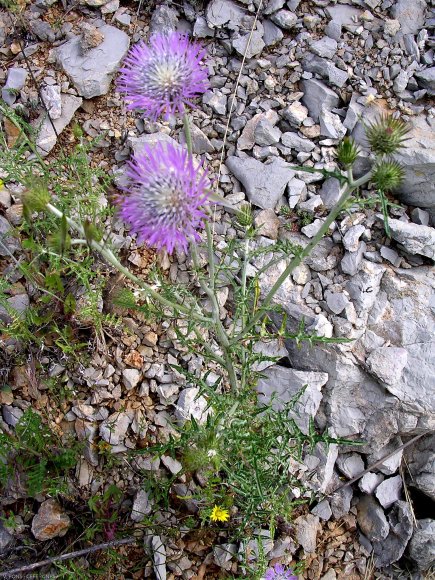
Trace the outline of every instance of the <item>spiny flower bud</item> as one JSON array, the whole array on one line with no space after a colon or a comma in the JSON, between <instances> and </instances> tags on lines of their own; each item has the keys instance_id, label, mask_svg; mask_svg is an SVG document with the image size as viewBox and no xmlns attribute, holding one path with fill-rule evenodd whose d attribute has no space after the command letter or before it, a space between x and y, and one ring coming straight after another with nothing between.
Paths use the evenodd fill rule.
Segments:
<instances>
[{"instance_id":1,"label":"spiny flower bud","mask_svg":"<svg viewBox=\"0 0 435 580\"><path fill-rule=\"evenodd\" d=\"M239 224L243 227L249 227L252 225L253 221L252 211L250 203L246 203L241 206L237 215L237 220Z\"/></svg>"},{"instance_id":2,"label":"spiny flower bud","mask_svg":"<svg viewBox=\"0 0 435 580\"><path fill-rule=\"evenodd\" d=\"M404 179L404 170L401 164L393 160L387 160L378 162L373 172L372 180L378 189L384 192L396 189Z\"/></svg>"},{"instance_id":3,"label":"spiny flower bud","mask_svg":"<svg viewBox=\"0 0 435 580\"><path fill-rule=\"evenodd\" d=\"M44 211L47 205L50 201L51 197L45 182L41 179L36 178L30 184L30 180L26 183L27 187L22 200L24 205L29 212L37 211L35 212Z\"/></svg>"},{"instance_id":4,"label":"spiny flower bud","mask_svg":"<svg viewBox=\"0 0 435 580\"><path fill-rule=\"evenodd\" d=\"M360 150L358 146L355 142L353 138L346 136L339 144L337 148L337 160L341 163L346 167L352 165L356 160L360 152Z\"/></svg>"},{"instance_id":5,"label":"spiny flower bud","mask_svg":"<svg viewBox=\"0 0 435 580\"><path fill-rule=\"evenodd\" d=\"M410 128L405 122L400 119L395 119L389 115L383 115L378 120L371 124L365 125L366 134L372 150L375 154L384 155L389 155L395 153L401 147L402 147Z\"/></svg>"}]
</instances>

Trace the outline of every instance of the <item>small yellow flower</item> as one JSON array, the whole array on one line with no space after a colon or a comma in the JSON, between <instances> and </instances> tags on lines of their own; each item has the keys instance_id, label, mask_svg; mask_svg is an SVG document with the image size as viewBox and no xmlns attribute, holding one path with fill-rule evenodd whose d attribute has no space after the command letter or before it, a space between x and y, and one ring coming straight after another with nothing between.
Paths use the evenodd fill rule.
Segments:
<instances>
[{"instance_id":1,"label":"small yellow flower","mask_svg":"<svg viewBox=\"0 0 435 580\"><path fill-rule=\"evenodd\" d=\"M229 519L230 515L228 510L223 509L219 506L215 505L211 513L210 518L213 521L218 521L225 522Z\"/></svg>"}]
</instances>

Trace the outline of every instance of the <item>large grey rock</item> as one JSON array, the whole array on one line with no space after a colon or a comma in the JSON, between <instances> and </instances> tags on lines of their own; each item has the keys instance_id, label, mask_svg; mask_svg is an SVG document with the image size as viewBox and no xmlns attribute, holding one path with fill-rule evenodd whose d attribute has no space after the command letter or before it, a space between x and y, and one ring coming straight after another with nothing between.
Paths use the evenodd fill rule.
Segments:
<instances>
[{"instance_id":1,"label":"large grey rock","mask_svg":"<svg viewBox=\"0 0 435 580\"><path fill-rule=\"evenodd\" d=\"M358 484L361 491L367 494L372 494L377 487L383 480L383 475L370 472L368 472L360 479Z\"/></svg>"},{"instance_id":2,"label":"large grey rock","mask_svg":"<svg viewBox=\"0 0 435 580\"><path fill-rule=\"evenodd\" d=\"M314 121L318 121L323 107L329 111L338 106L339 102L339 98L337 94L319 80L313 79L306 79L302 81L302 90L304 93L302 100L303 104L307 107L310 115Z\"/></svg>"},{"instance_id":3,"label":"large grey rock","mask_svg":"<svg viewBox=\"0 0 435 580\"><path fill-rule=\"evenodd\" d=\"M323 204L325 208L330 209L338 202L340 195L340 183L338 179L334 177L332 177L325 180L320 190L319 194L322 199Z\"/></svg>"},{"instance_id":4,"label":"large grey rock","mask_svg":"<svg viewBox=\"0 0 435 580\"><path fill-rule=\"evenodd\" d=\"M132 511L130 517L135 522L141 522L145 516L150 514L152 510L152 506L150 502L148 493L144 490L139 490L136 495L133 504Z\"/></svg>"},{"instance_id":5,"label":"large grey rock","mask_svg":"<svg viewBox=\"0 0 435 580\"><path fill-rule=\"evenodd\" d=\"M0 215L0 256L8 256L11 254L13 254L19 250L21 246L19 239L14 233L14 231L11 225L7 219Z\"/></svg>"},{"instance_id":6,"label":"large grey rock","mask_svg":"<svg viewBox=\"0 0 435 580\"><path fill-rule=\"evenodd\" d=\"M307 515L298 517L295 521L296 527L296 536L299 543L303 548L305 553L313 553L316 549L316 544L317 534L320 530L319 517L312 514L307 514Z\"/></svg>"},{"instance_id":7,"label":"large grey rock","mask_svg":"<svg viewBox=\"0 0 435 580\"><path fill-rule=\"evenodd\" d=\"M432 67L416 73L415 74L419 82L419 85L428 90L429 94L435 94L435 67Z\"/></svg>"},{"instance_id":8,"label":"large grey rock","mask_svg":"<svg viewBox=\"0 0 435 580\"><path fill-rule=\"evenodd\" d=\"M314 418L318 410L322 397L321 389L326 383L329 376L325 373L316 373L299 371L289 368L275 365L263 371L263 377L259 379L257 386L257 390L259 394L259 404L264 405L272 403L272 407L276 410L283 410L288 402L289 403L303 390L303 395L299 398L289 414L295 421L304 433L308 433L310 418Z\"/></svg>"},{"instance_id":9,"label":"large grey rock","mask_svg":"<svg viewBox=\"0 0 435 580\"><path fill-rule=\"evenodd\" d=\"M176 30L178 22L178 16L177 12L173 7L163 3L157 6L153 11L150 24L150 35L156 34L158 33L163 34L167 34L171 32Z\"/></svg>"},{"instance_id":10,"label":"large grey rock","mask_svg":"<svg viewBox=\"0 0 435 580\"><path fill-rule=\"evenodd\" d=\"M278 201L284 193L286 187L290 180L294 177L295 173L286 162L281 159L273 159L272 163L266 164L258 161L252 158L242 158L231 156L226 161L226 165L235 176L243 185L250 201L257 206L265 209L270 208L274 208Z\"/></svg>"},{"instance_id":11,"label":"large grey rock","mask_svg":"<svg viewBox=\"0 0 435 580\"><path fill-rule=\"evenodd\" d=\"M394 219L390 219L389 224L392 238L401 244L406 251L412 254L417 254L425 256L435 260L435 228L418 224L402 222L402 221Z\"/></svg>"},{"instance_id":12,"label":"large grey rock","mask_svg":"<svg viewBox=\"0 0 435 580\"><path fill-rule=\"evenodd\" d=\"M407 364L408 356L407 350L405 348L390 346L386 346L384 347L379 347L372 351L366 361L366 363L371 372L384 383L392 385L400 381L403 370Z\"/></svg>"},{"instance_id":13,"label":"large grey rock","mask_svg":"<svg viewBox=\"0 0 435 580\"><path fill-rule=\"evenodd\" d=\"M29 296L25 293L12 296L6 299L5 305L0 305L0 319L6 324L10 324L16 317L21 320L25 319L26 313L30 307L30 303Z\"/></svg>"},{"instance_id":14,"label":"large grey rock","mask_svg":"<svg viewBox=\"0 0 435 580\"><path fill-rule=\"evenodd\" d=\"M11 67L8 72L7 80L1 92L2 99L10 106L14 104L17 98L17 95L22 88L24 87L28 73L24 68Z\"/></svg>"},{"instance_id":15,"label":"large grey rock","mask_svg":"<svg viewBox=\"0 0 435 580\"><path fill-rule=\"evenodd\" d=\"M317 74L323 78L328 80L329 83L340 88L346 83L349 77L348 73L336 67L331 61L318 56L318 55L311 53L306 53L302 60L302 66L305 71Z\"/></svg>"},{"instance_id":16,"label":"large grey rock","mask_svg":"<svg viewBox=\"0 0 435 580\"><path fill-rule=\"evenodd\" d=\"M400 499L402 487L402 479L400 475L386 479L378 485L375 491L375 494L378 500L382 507L386 509L390 507L397 501Z\"/></svg>"},{"instance_id":17,"label":"large grey rock","mask_svg":"<svg viewBox=\"0 0 435 580\"><path fill-rule=\"evenodd\" d=\"M57 135L61 134L63 130L67 127L73 118L76 111L82 104L82 98L67 94L61 94L61 113L60 117L53 120L53 125L50 121L44 114L35 122L35 126L39 128L36 140L37 149L41 156L45 157L53 148L56 144L57 140Z\"/></svg>"},{"instance_id":18,"label":"large grey rock","mask_svg":"<svg viewBox=\"0 0 435 580\"><path fill-rule=\"evenodd\" d=\"M152 555L154 572L156 580L167 580L166 559L166 549L164 545L160 536L154 535L146 539L150 549Z\"/></svg>"},{"instance_id":19,"label":"large grey rock","mask_svg":"<svg viewBox=\"0 0 435 580\"><path fill-rule=\"evenodd\" d=\"M289 30L293 28L297 22L297 15L288 10L280 10L271 15L270 19L278 26L284 29Z\"/></svg>"},{"instance_id":20,"label":"large grey rock","mask_svg":"<svg viewBox=\"0 0 435 580\"><path fill-rule=\"evenodd\" d=\"M389 532L389 525L382 508L373 497L367 495L360 498L357 507L357 521L363 533L372 541L381 541L385 539Z\"/></svg>"},{"instance_id":21,"label":"large grey rock","mask_svg":"<svg viewBox=\"0 0 435 580\"><path fill-rule=\"evenodd\" d=\"M257 22L257 27L252 33L248 32L236 35L232 41L233 48L242 56L246 55L246 59L250 59L259 55L265 47L265 43L263 37L264 29L260 22Z\"/></svg>"},{"instance_id":22,"label":"large grey rock","mask_svg":"<svg viewBox=\"0 0 435 580\"><path fill-rule=\"evenodd\" d=\"M34 517L32 521L31 529L34 536L37 540L45 541L57 537L61 537L65 535L71 523L69 516L64 511L60 505L56 500L51 498L43 502L40 506L38 512Z\"/></svg>"},{"instance_id":23,"label":"large grey rock","mask_svg":"<svg viewBox=\"0 0 435 580\"><path fill-rule=\"evenodd\" d=\"M365 467L364 463L360 455L355 453L347 453L345 454L340 454L337 459L337 465L341 472L349 479L350 479L358 475L364 471Z\"/></svg>"},{"instance_id":24,"label":"large grey rock","mask_svg":"<svg viewBox=\"0 0 435 580\"><path fill-rule=\"evenodd\" d=\"M406 461L407 468L410 474L408 485L415 487L424 493L435 502L435 435L431 435L421 439L414 445L409 448L405 451Z\"/></svg>"},{"instance_id":25,"label":"large grey rock","mask_svg":"<svg viewBox=\"0 0 435 580\"><path fill-rule=\"evenodd\" d=\"M109 89L113 76L118 69L120 64L127 52L130 44L129 35L115 27L108 25L104 25L99 29L104 36L103 42L96 47L83 53L80 44L82 36L77 36L71 39L57 49L56 56L61 67L71 79L79 95L87 99L106 94Z\"/></svg>"},{"instance_id":26,"label":"large grey rock","mask_svg":"<svg viewBox=\"0 0 435 580\"><path fill-rule=\"evenodd\" d=\"M256 341L253 347L253 352L260 356L266 357L272 359L280 359L288 357L288 352L284 345L277 339L263 340ZM267 368L276 364L277 360L259 360L252 365L252 370L259 372Z\"/></svg>"},{"instance_id":27,"label":"large grey rock","mask_svg":"<svg viewBox=\"0 0 435 580\"><path fill-rule=\"evenodd\" d=\"M263 40L266 47L274 46L280 42L283 38L283 31L270 20L266 19L263 22L264 33L263 34Z\"/></svg>"},{"instance_id":28,"label":"large grey rock","mask_svg":"<svg viewBox=\"0 0 435 580\"><path fill-rule=\"evenodd\" d=\"M258 113L248 120L245 125L241 135L237 142L237 150L249 150L253 148L255 144L255 129L259 122L263 119L268 120L273 126L278 120L278 114L271 109L265 113Z\"/></svg>"},{"instance_id":29,"label":"large grey rock","mask_svg":"<svg viewBox=\"0 0 435 580\"><path fill-rule=\"evenodd\" d=\"M333 139L341 139L346 133L347 129L343 125L339 116L329 111L326 107L322 107L322 110L320 114L320 123L321 135Z\"/></svg>"},{"instance_id":30,"label":"large grey rock","mask_svg":"<svg viewBox=\"0 0 435 580\"><path fill-rule=\"evenodd\" d=\"M264 117L259 120L256 126L254 132L255 140L256 144L262 146L266 146L273 145L279 142L281 135L281 131L276 127L265 117Z\"/></svg>"},{"instance_id":31,"label":"large grey rock","mask_svg":"<svg viewBox=\"0 0 435 580\"><path fill-rule=\"evenodd\" d=\"M398 500L388 515L388 521L390 528L388 536L380 541L374 541L373 544L375 559L375 564L377 568L383 568L392 564L400 559L404 553L413 532L413 521L411 508L407 502Z\"/></svg>"},{"instance_id":32,"label":"large grey rock","mask_svg":"<svg viewBox=\"0 0 435 580\"><path fill-rule=\"evenodd\" d=\"M326 12L331 19L336 23L349 30L353 32L360 24L359 18L362 13L362 10L349 5L339 4L334 5L329 5L325 8Z\"/></svg>"},{"instance_id":33,"label":"large grey rock","mask_svg":"<svg viewBox=\"0 0 435 580\"><path fill-rule=\"evenodd\" d=\"M102 422L99 429L100 435L104 441L114 446L116 446L123 442L125 436L128 428L131 422L131 419L127 413L119 412L115 412Z\"/></svg>"},{"instance_id":34,"label":"large grey rock","mask_svg":"<svg viewBox=\"0 0 435 580\"><path fill-rule=\"evenodd\" d=\"M2 556L6 553L7 549L11 546L14 540L13 536L12 536L4 525L2 521L0 521L0 556Z\"/></svg>"},{"instance_id":35,"label":"large grey rock","mask_svg":"<svg viewBox=\"0 0 435 580\"><path fill-rule=\"evenodd\" d=\"M427 5L425 0L412 0L412 3L408 0L397 0L393 5L391 13L394 18L400 22L400 35L411 34L416 34L423 28L425 20L425 13Z\"/></svg>"},{"instance_id":36,"label":"large grey rock","mask_svg":"<svg viewBox=\"0 0 435 580\"><path fill-rule=\"evenodd\" d=\"M374 304L378 293L380 289L381 280L385 270L383 266L364 260L358 273L350 279L346 285L346 288L353 302L358 313L369 310Z\"/></svg>"},{"instance_id":37,"label":"large grey rock","mask_svg":"<svg viewBox=\"0 0 435 580\"><path fill-rule=\"evenodd\" d=\"M219 115L225 115L227 110L227 95L216 89L211 90L213 91L209 91L202 96L203 103L209 105L213 110L213 111Z\"/></svg>"},{"instance_id":38,"label":"large grey rock","mask_svg":"<svg viewBox=\"0 0 435 580\"><path fill-rule=\"evenodd\" d=\"M321 57L332 59L335 54L337 50L337 41L327 36L324 36L318 40L313 42L310 47L311 51Z\"/></svg>"},{"instance_id":39,"label":"large grey rock","mask_svg":"<svg viewBox=\"0 0 435 580\"><path fill-rule=\"evenodd\" d=\"M182 425L192 417L200 424L205 422L207 417L211 411L208 407L207 401L203 396L199 396L199 389L195 387L189 387L182 390L175 406L175 416Z\"/></svg>"},{"instance_id":40,"label":"large grey rock","mask_svg":"<svg viewBox=\"0 0 435 580\"><path fill-rule=\"evenodd\" d=\"M315 148L315 144L311 140L301 137L295 132L284 132L281 137L282 144L286 147L294 149L298 152L311 152Z\"/></svg>"},{"instance_id":41,"label":"large grey rock","mask_svg":"<svg viewBox=\"0 0 435 580\"><path fill-rule=\"evenodd\" d=\"M206 10L206 18L207 22L210 27L217 27L226 26L231 29L240 26L245 13L236 3L231 0L212 0L208 4Z\"/></svg>"},{"instance_id":42,"label":"large grey rock","mask_svg":"<svg viewBox=\"0 0 435 580\"><path fill-rule=\"evenodd\" d=\"M435 564L435 520L427 518L428 519L422 519L417 521L417 528L414 533L409 544L409 555L417 566L419 570L426 570Z\"/></svg>"},{"instance_id":43,"label":"large grey rock","mask_svg":"<svg viewBox=\"0 0 435 580\"><path fill-rule=\"evenodd\" d=\"M62 106L61 89L59 85L47 85L42 87L40 91L41 98L44 100L45 106L48 110L50 115L53 120L61 118L62 112Z\"/></svg>"}]
</instances>

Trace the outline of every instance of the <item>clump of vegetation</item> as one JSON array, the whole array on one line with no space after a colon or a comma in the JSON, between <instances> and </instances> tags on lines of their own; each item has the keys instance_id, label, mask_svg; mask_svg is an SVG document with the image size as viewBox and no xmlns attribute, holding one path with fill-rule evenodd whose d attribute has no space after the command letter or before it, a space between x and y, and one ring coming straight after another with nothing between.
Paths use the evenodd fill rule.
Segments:
<instances>
[{"instance_id":1,"label":"clump of vegetation","mask_svg":"<svg viewBox=\"0 0 435 580\"><path fill-rule=\"evenodd\" d=\"M66 477L68 473L77 463L79 448L76 442L61 442L58 437L44 423L40 415L29 408L21 416L13 430L0 431L0 485L5 487L10 485L24 488L29 496L33 497L43 492L47 494L57 494L68 491Z\"/></svg>"}]
</instances>

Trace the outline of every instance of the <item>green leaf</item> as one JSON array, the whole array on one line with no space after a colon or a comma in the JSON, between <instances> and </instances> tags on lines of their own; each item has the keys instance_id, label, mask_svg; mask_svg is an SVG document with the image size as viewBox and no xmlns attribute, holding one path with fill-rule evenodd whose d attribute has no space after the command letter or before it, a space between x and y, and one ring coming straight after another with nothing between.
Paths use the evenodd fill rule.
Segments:
<instances>
[{"instance_id":1,"label":"green leaf","mask_svg":"<svg viewBox=\"0 0 435 580\"><path fill-rule=\"evenodd\" d=\"M76 301L74 296L70 293L69 292L64 301L64 306L63 304L64 312L67 316L68 315L74 314L76 311Z\"/></svg>"}]
</instances>

